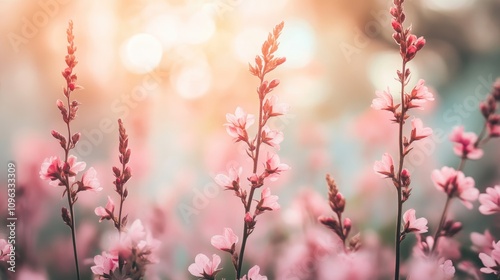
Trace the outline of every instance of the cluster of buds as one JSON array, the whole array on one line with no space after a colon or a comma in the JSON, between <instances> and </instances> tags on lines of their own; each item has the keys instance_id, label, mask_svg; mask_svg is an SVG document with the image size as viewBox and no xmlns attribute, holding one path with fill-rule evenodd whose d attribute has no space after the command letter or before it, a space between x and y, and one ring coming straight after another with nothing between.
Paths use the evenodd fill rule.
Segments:
<instances>
[{"instance_id":1,"label":"cluster of buds","mask_svg":"<svg viewBox=\"0 0 500 280\"><path fill-rule=\"evenodd\" d=\"M488 136L492 138L496 137L500 137L500 114L496 113L498 105L497 103L500 102L500 79L497 79L493 85L492 91L487 97L486 101L480 103L480 108L482 113L486 121L486 125L488 132ZM476 147L480 143L475 143Z\"/></svg>"},{"instance_id":2,"label":"cluster of buds","mask_svg":"<svg viewBox=\"0 0 500 280\"><path fill-rule=\"evenodd\" d=\"M318 218L319 222L332 230L342 241L345 247L346 242L352 226L352 221L348 218L342 219L342 215L344 211L346 203L344 196L340 193L336 184L333 178L327 173L326 178L328 189L328 198L330 207L336 215L336 217L333 216L327 217L322 216ZM354 251L360 248L361 243L360 242L359 234L353 237L349 242L348 250Z\"/></svg>"},{"instance_id":3,"label":"cluster of buds","mask_svg":"<svg viewBox=\"0 0 500 280\"><path fill-rule=\"evenodd\" d=\"M393 34L393 38L400 47L400 54L404 62L408 62L414 58L417 52L421 50L424 46L426 42L423 37L417 37L411 33L411 27L403 28L403 24L405 20L406 16L403 10L403 4L404 0L394 0L394 5L391 9L390 12L393 17L392 22L392 26L395 32ZM410 74L408 69L408 73L405 73L406 78Z\"/></svg>"},{"instance_id":4,"label":"cluster of buds","mask_svg":"<svg viewBox=\"0 0 500 280\"><path fill-rule=\"evenodd\" d=\"M118 120L119 128L119 160L121 164L121 170L117 167L113 167L113 173L115 177L115 181L113 183L115 186L115 190L120 196L123 201L128 195L128 191L124 186L131 177L131 170L128 164L130 159L131 151L128 147L128 136L124 127L123 123L121 119Z\"/></svg>"}]
</instances>

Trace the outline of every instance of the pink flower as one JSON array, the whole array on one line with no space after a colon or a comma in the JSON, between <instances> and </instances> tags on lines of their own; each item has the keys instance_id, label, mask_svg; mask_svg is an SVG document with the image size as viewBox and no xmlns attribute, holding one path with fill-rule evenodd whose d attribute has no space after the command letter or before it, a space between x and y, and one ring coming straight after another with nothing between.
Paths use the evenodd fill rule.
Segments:
<instances>
[{"instance_id":1,"label":"pink flower","mask_svg":"<svg viewBox=\"0 0 500 280\"><path fill-rule=\"evenodd\" d=\"M480 269L480 271L486 274L490 274L492 273L496 275L500 275L500 241L496 243L493 243L493 249L490 254L482 253L479 254L479 258L480 258L484 266L484 267Z\"/></svg>"},{"instance_id":2,"label":"pink flower","mask_svg":"<svg viewBox=\"0 0 500 280\"><path fill-rule=\"evenodd\" d=\"M280 131L275 130L271 130L268 126L264 126L262 130L262 135L261 133L262 138L262 142L268 145L277 149L277 150L281 149L279 144L284 140L284 136L282 132Z\"/></svg>"},{"instance_id":3,"label":"pink flower","mask_svg":"<svg viewBox=\"0 0 500 280\"><path fill-rule=\"evenodd\" d=\"M381 161L376 161L374 165L374 170L375 172L380 174L384 178L390 178L394 177L394 167L393 160L390 154L386 153L384 153Z\"/></svg>"},{"instance_id":4,"label":"pink flower","mask_svg":"<svg viewBox=\"0 0 500 280\"><path fill-rule=\"evenodd\" d=\"M462 158L466 158L475 160L481 158L483 154L483 150L476 147L475 144L478 138L476 134L472 132L464 133L464 126L459 126L454 128L449 137L450 141L455 142L454 146L453 151L454 149L455 154Z\"/></svg>"},{"instance_id":5,"label":"pink flower","mask_svg":"<svg viewBox=\"0 0 500 280\"><path fill-rule=\"evenodd\" d=\"M441 258L438 260L431 258L419 258L414 260L411 266L409 271L408 280L426 280L430 279L449 280L453 279L455 274L455 269L451 260L444 260L444 258Z\"/></svg>"},{"instance_id":6,"label":"pink flower","mask_svg":"<svg viewBox=\"0 0 500 280\"><path fill-rule=\"evenodd\" d=\"M280 159L278 155L270 152L268 152L266 161L265 166L266 170L265 171L265 177L268 177L271 181L275 181L277 180L279 176L278 175L283 171L289 170L290 168L287 164L281 163L280 164Z\"/></svg>"},{"instance_id":7,"label":"pink flower","mask_svg":"<svg viewBox=\"0 0 500 280\"><path fill-rule=\"evenodd\" d=\"M69 171L70 177L75 175L84 170L85 170L86 166L86 163L84 162L77 162L77 158L75 156L71 155L70 155L67 160L69 167Z\"/></svg>"},{"instance_id":8,"label":"pink flower","mask_svg":"<svg viewBox=\"0 0 500 280\"><path fill-rule=\"evenodd\" d=\"M95 266L90 267L92 271L95 275L100 276L96 279L109 279L102 276L106 275L104 274L110 275L118 266L118 256L119 255L106 252L103 252L102 255L98 255L94 257L94 260Z\"/></svg>"},{"instance_id":9,"label":"pink flower","mask_svg":"<svg viewBox=\"0 0 500 280\"><path fill-rule=\"evenodd\" d=\"M221 258L217 255L213 254L211 262L206 255L202 254L198 254L195 258L195 263L191 264L188 268L188 270L193 276L200 277L204 279L214 279L217 273L222 269L217 268L221 262Z\"/></svg>"},{"instance_id":10,"label":"pink flower","mask_svg":"<svg viewBox=\"0 0 500 280\"><path fill-rule=\"evenodd\" d=\"M490 254L493 249L494 239L489 230L485 230L483 235L479 233L475 232L472 232L470 236L472 243L471 249L476 252Z\"/></svg>"},{"instance_id":11,"label":"pink flower","mask_svg":"<svg viewBox=\"0 0 500 280\"><path fill-rule=\"evenodd\" d=\"M211 244L216 248L220 250L230 252L234 252L235 246L235 245L238 241L238 237L236 236L231 228L224 228L224 232L223 235L216 235L211 238Z\"/></svg>"},{"instance_id":12,"label":"pink flower","mask_svg":"<svg viewBox=\"0 0 500 280\"><path fill-rule=\"evenodd\" d=\"M248 280L267 280L268 278L259 274L260 270L260 267L256 265L255 264L248 272ZM242 277L241 280L247 280L247 276L246 275Z\"/></svg>"},{"instance_id":13,"label":"pink flower","mask_svg":"<svg viewBox=\"0 0 500 280\"><path fill-rule=\"evenodd\" d=\"M114 211L115 205L113 201L109 195L108 197L108 201L105 207L106 208L104 208L100 206L96 208L95 209L95 214L100 217L99 222L101 222L106 219L107 220L115 219L114 218Z\"/></svg>"},{"instance_id":14,"label":"pink flower","mask_svg":"<svg viewBox=\"0 0 500 280\"><path fill-rule=\"evenodd\" d=\"M9 259L9 254L11 251L11 244L10 244L4 239L0 239L0 261L8 261Z\"/></svg>"},{"instance_id":15,"label":"pink flower","mask_svg":"<svg viewBox=\"0 0 500 280\"><path fill-rule=\"evenodd\" d=\"M487 126L488 135L493 138L498 137L500 137L500 124L496 122L488 121Z\"/></svg>"},{"instance_id":16,"label":"pink flower","mask_svg":"<svg viewBox=\"0 0 500 280\"><path fill-rule=\"evenodd\" d=\"M420 140L429 136L432 135L432 129L427 127L424 127L423 124L422 120L418 118L414 118L411 123L412 127L411 136L411 141L415 141Z\"/></svg>"},{"instance_id":17,"label":"pink flower","mask_svg":"<svg viewBox=\"0 0 500 280\"><path fill-rule=\"evenodd\" d=\"M242 171L242 167L237 167L233 165L228 170L228 174L229 175L221 174L216 175L214 179L216 183L220 186L225 188L229 190L234 190L239 187L239 176L241 175Z\"/></svg>"},{"instance_id":18,"label":"pink flower","mask_svg":"<svg viewBox=\"0 0 500 280\"><path fill-rule=\"evenodd\" d=\"M236 141L248 141L248 137L247 130L255 121L254 116L245 112L241 107L237 107L234 115L232 114L226 114L226 118L228 122L225 124L227 133L232 137L236 139Z\"/></svg>"},{"instance_id":19,"label":"pink flower","mask_svg":"<svg viewBox=\"0 0 500 280\"><path fill-rule=\"evenodd\" d=\"M46 158L44 161L41 166L41 168L39 174L41 179L44 180L51 180L50 185L57 186L58 186L59 182L59 178L63 175L61 175L62 169L62 165L63 165L59 157L53 156L54 157Z\"/></svg>"},{"instance_id":20,"label":"pink flower","mask_svg":"<svg viewBox=\"0 0 500 280\"><path fill-rule=\"evenodd\" d=\"M427 223L428 223L427 219L423 218L416 219L415 210L413 209L408 209L403 215L404 227L404 231L408 233L411 232L420 233L424 233L428 231Z\"/></svg>"},{"instance_id":21,"label":"pink flower","mask_svg":"<svg viewBox=\"0 0 500 280\"><path fill-rule=\"evenodd\" d=\"M433 101L434 99L433 95L424 84L426 82L422 79L420 79L417 83L417 84L413 89L410 95L410 101L409 108L418 108L423 109L422 106L426 101ZM423 38L420 38L416 40L418 41L419 39L423 40Z\"/></svg>"},{"instance_id":22,"label":"pink flower","mask_svg":"<svg viewBox=\"0 0 500 280\"><path fill-rule=\"evenodd\" d=\"M289 110L289 105L284 103L278 103L278 97L274 95L273 95L266 99L266 100L263 107L265 114L267 117L271 117L280 116L286 114Z\"/></svg>"},{"instance_id":23,"label":"pink flower","mask_svg":"<svg viewBox=\"0 0 500 280\"><path fill-rule=\"evenodd\" d=\"M280 206L277 201L278 201L279 197L275 195L271 195L270 187L269 189L268 187L263 189L261 195L261 199L258 204L256 208L257 209L256 214L257 215L258 215L265 211L269 211L276 210L280 209Z\"/></svg>"},{"instance_id":24,"label":"pink flower","mask_svg":"<svg viewBox=\"0 0 500 280\"><path fill-rule=\"evenodd\" d=\"M479 208L479 211L484 215L489 215L500 212L500 186L497 185L492 188L490 187L486 189L486 193L480 194L479 197L479 201L481 204Z\"/></svg>"},{"instance_id":25,"label":"pink flower","mask_svg":"<svg viewBox=\"0 0 500 280\"><path fill-rule=\"evenodd\" d=\"M80 186L79 191L83 191L88 190L96 192L100 191L104 188L101 187L99 182L96 176L96 172L94 168L90 167L82 176L81 187Z\"/></svg>"},{"instance_id":26,"label":"pink flower","mask_svg":"<svg viewBox=\"0 0 500 280\"><path fill-rule=\"evenodd\" d=\"M395 108L393 102L393 98L388 87L387 91L376 91L377 98L373 99L371 106L374 109L379 110L383 110L392 111L398 107L399 106L398 104Z\"/></svg>"},{"instance_id":27,"label":"pink flower","mask_svg":"<svg viewBox=\"0 0 500 280\"><path fill-rule=\"evenodd\" d=\"M478 198L479 192L474 186L475 184L474 179L470 177L465 177L462 171L457 171L454 169L446 166L439 170L433 170L431 177L433 182L436 188L443 191L449 195L447 196L456 196L460 198L462 202L468 209L472 209L472 205L471 201L474 201Z\"/></svg>"}]
</instances>

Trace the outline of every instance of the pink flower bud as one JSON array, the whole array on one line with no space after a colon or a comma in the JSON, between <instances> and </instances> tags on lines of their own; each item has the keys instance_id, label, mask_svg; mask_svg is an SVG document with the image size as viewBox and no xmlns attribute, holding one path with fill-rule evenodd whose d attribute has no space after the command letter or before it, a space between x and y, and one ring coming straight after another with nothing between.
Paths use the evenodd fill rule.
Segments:
<instances>
[{"instance_id":1,"label":"pink flower bud","mask_svg":"<svg viewBox=\"0 0 500 280\"><path fill-rule=\"evenodd\" d=\"M417 49L418 50L422 49L426 43L426 39L425 41L424 37L419 37L416 42L415 45Z\"/></svg>"},{"instance_id":2,"label":"pink flower bud","mask_svg":"<svg viewBox=\"0 0 500 280\"><path fill-rule=\"evenodd\" d=\"M402 27L401 24L394 19L392 21L392 26L395 31L399 33L403 32L402 31Z\"/></svg>"}]
</instances>

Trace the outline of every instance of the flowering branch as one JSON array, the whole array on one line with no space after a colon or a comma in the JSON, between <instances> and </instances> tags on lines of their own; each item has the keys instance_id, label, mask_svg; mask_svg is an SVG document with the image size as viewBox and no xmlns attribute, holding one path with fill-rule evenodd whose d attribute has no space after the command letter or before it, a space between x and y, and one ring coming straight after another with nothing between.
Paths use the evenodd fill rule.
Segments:
<instances>
[{"instance_id":1,"label":"flowering branch","mask_svg":"<svg viewBox=\"0 0 500 280\"><path fill-rule=\"evenodd\" d=\"M397 191L397 218L395 242L396 247L395 250L396 257L395 266L394 279L399 279L400 256L400 244L403 239L402 237L405 232L401 230L402 214L402 208L403 204L409 197L411 192L410 183L410 172L403 168L405 156L409 154L412 149L411 144L414 142L425 138L432 134L432 129L423 127L422 121L416 118L411 121L412 127L411 135L409 139L403 135L405 121L409 118L408 111L413 108L421 108L424 102L435 100L424 84L424 80L420 80L410 93L405 93L405 86L408 84L411 72L407 65L424 46L426 42L424 38L411 34L411 27L405 28L403 26L406 16L404 12L403 5L404 0L394 0L394 5L390 10L392 17L393 38L399 46L402 60L402 69L397 71L397 79L401 85L400 95L401 103L395 104L389 90L376 92L378 97L372 101L372 106L374 109L390 111L393 115L391 121L398 124L399 128L398 138L399 148L399 157L397 171L395 168L392 157L388 153L384 154L383 159L375 163L374 170L383 177L391 179Z\"/></svg>"},{"instance_id":2,"label":"flowering branch","mask_svg":"<svg viewBox=\"0 0 500 280\"><path fill-rule=\"evenodd\" d=\"M220 174L215 177L216 183L227 190L231 190L241 200L245 213L242 243L238 254L235 246L239 239L230 228L224 229L224 235L217 235L212 238L212 245L218 249L231 254L232 262L236 272L237 279L246 279L247 275L241 276L244 254L248 238L255 228L257 217L265 212L279 209L278 197L271 194L271 190L267 187L262 189L260 199L252 212L252 204L256 190L264 186L266 180L276 181L281 172L289 169L288 165L281 163L278 155L270 151L267 152L263 172L258 172L259 161L264 144L279 150L279 145L283 139L283 133L272 129L267 126L268 120L286 113L288 106L284 104L279 104L276 96L269 95L279 84L279 80L275 79L269 81L265 79L267 74L286 61L285 57L274 57L279 45L278 39L284 26L283 22L276 25L261 48L262 54L255 57L255 65L249 65L249 70L251 74L259 78L260 83L257 89L259 104L258 126L256 135L251 139L248 132L249 127L255 123L255 116L246 113L241 107L236 108L235 114L226 114L227 122L225 126L228 133L237 142L242 142L246 144L246 152L253 163L252 174L248 179L250 187L250 191L242 189L240 183L241 167L235 166L230 167L227 174ZM218 272L216 254L211 263L206 255L198 255L194 263L190 266L189 270L193 275L207 279L213 279ZM248 273L249 279L258 279L260 268L254 266Z\"/></svg>"},{"instance_id":3,"label":"flowering branch","mask_svg":"<svg viewBox=\"0 0 500 280\"><path fill-rule=\"evenodd\" d=\"M75 118L80 104L75 100L71 101L71 93L75 90L83 88L77 84L77 75L73 71L78 62L74 54L78 48L74 45L73 24L70 20L67 30L67 53L65 60L67 67L61 72L66 81L66 87L63 88L63 93L66 98L66 105L62 100L57 100L56 105L60 111L67 130L67 137L54 130L51 133L54 138L57 139L64 152L64 161L56 156L45 159L41 166L40 175L41 179L51 181L50 184L54 186L63 186L64 190L62 196L67 195L68 208L62 206L62 218L65 224L69 226L71 230L77 279L80 279L76 241L76 225L74 213L74 205L78 199L78 193L86 190L97 191L102 190L96 176L96 171L92 167L87 170L78 181L75 178L78 173L84 170L86 166L85 162L77 162L77 158L69 153L74 149L80 138L80 133L76 133L72 134L70 124Z\"/></svg>"}]
</instances>

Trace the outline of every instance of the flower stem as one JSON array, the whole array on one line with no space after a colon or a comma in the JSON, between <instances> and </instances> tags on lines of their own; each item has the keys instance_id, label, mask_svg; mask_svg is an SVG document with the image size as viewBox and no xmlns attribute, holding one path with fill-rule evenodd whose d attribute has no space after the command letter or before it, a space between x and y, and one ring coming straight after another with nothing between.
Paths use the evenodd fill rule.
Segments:
<instances>
[{"instance_id":1,"label":"flower stem","mask_svg":"<svg viewBox=\"0 0 500 280\"><path fill-rule=\"evenodd\" d=\"M440 235L440 232L444 224L446 217L447 212L449 207L452 196L448 196L442 213L438 227L434 236L434 242L432 247L431 252L435 252L434 251L437 247Z\"/></svg>"},{"instance_id":2,"label":"flower stem","mask_svg":"<svg viewBox=\"0 0 500 280\"><path fill-rule=\"evenodd\" d=\"M257 174L258 161L261 143L262 140L261 137L263 126L263 109L264 97L259 97L259 113L258 130L256 138L256 146L255 153L253 159L253 174ZM238 256L237 279L241 279L241 272L242 268L245 249L247 240L250 233L246 222L244 222L244 227L242 243L239 256ZM254 194L256 187L252 186L249 194L247 202L245 206L245 214L249 212L252 204ZM260 80L262 85L263 81L263 75Z\"/></svg>"},{"instance_id":3,"label":"flower stem","mask_svg":"<svg viewBox=\"0 0 500 280\"><path fill-rule=\"evenodd\" d=\"M403 205L402 196L402 189L401 174L403 167L404 159L403 130L406 112L405 103L406 67L406 62L403 58L401 76L399 77L401 84L401 115L399 121L399 163L397 177L397 196L398 201L397 216L396 232L395 237L395 256L396 254L395 267L394 278L395 280L399 279L400 263L400 253L401 231L402 203Z\"/></svg>"},{"instance_id":4,"label":"flower stem","mask_svg":"<svg viewBox=\"0 0 500 280\"><path fill-rule=\"evenodd\" d=\"M76 234L74 210L73 206L72 195L71 189L69 181L69 176L65 173L65 181L68 203L71 219L71 227L70 225L72 236L72 242L75 262L77 277L78 280L80 280L80 276L79 269L77 249L76 240ZM66 124L67 125L68 139L67 145L65 149L64 148L65 154L65 167L68 163L69 152L72 146L72 141L70 124L70 113L71 115L70 99L69 97L71 92L68 87L67 102L68 106L67 119L68 120Z\"/></svg>"}]
</instances>

